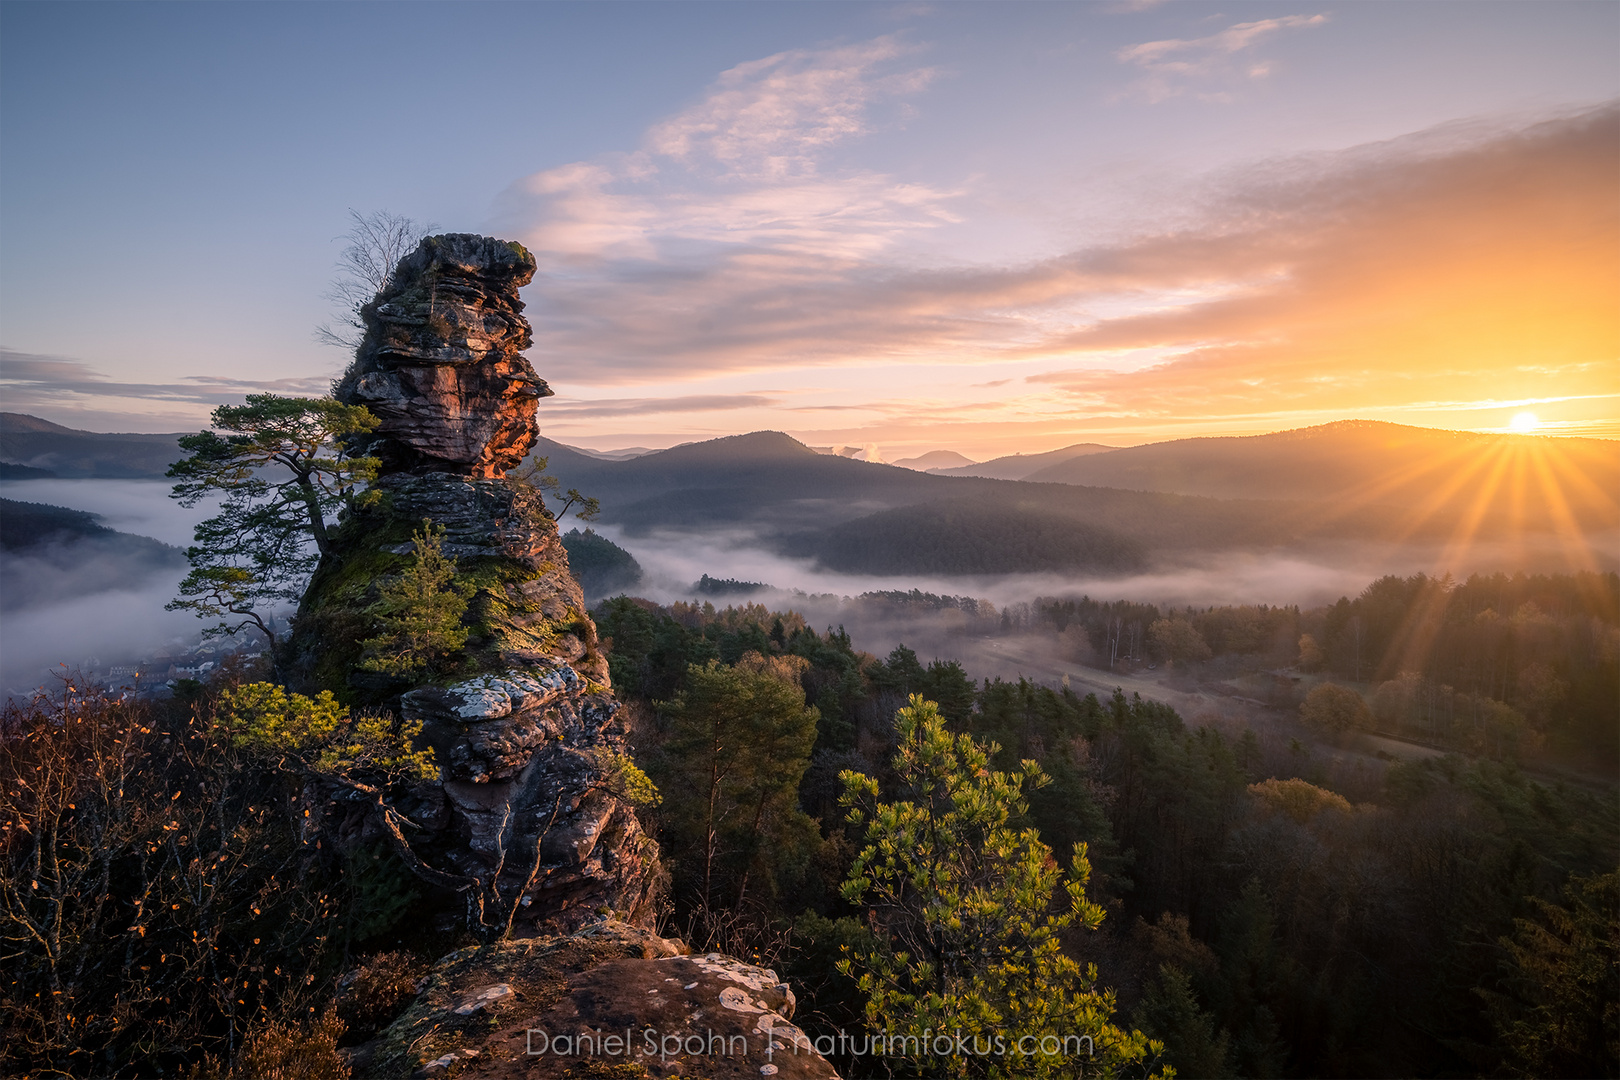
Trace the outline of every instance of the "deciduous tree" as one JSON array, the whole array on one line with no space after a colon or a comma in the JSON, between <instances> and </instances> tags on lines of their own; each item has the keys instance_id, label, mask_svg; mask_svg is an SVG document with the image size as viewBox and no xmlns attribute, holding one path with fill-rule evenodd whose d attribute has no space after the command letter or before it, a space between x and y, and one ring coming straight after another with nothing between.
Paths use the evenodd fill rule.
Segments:
<instances>
[{"instance_id":1,"label":"deciduous tree","mask_svg":"<svg viewBox=\"0 0 1620 1080\"><path fill-rule=\"evenodd\" d=\"M339 255L338 271L326 296L340 307L339 325L324 324L316 329L316 340L351 352L358 348L366 333L360 310L389 284L400 260L416 248L422 239L438 227L432 223L418 224L408 217L383 210L363 215L350 209L351 227L345 235L348 243Z\"/></svg>"},{"instance_id":2,"label":"deciduous tree","mask_svg":"<svg viewBox=\"0 0 1620 1080\"><path fill-rule=\"evenodd\" d=\"M1047 1077L1116 1074L1161 1052L1162 1046L1113 1025L1113 991L1098 989L1094 964L1084 969L1062 949L1058 932L1071 925L1095 930L1105 912L1084 893L1090 870L1084 844L1077 844L1066 876L1034 829L1018 829L1014 823L1026 812L1025 794L1046 781L1034 761L1009 774L989 768L998 747L948 732L936 706L916 694L895 716L899 744L893 763L898 785L892 800L884 800L877 780L848 770L843 774L849 822L864 835L843 891L848 902L864 905L886 946L847 957L840 969L858 976L871 1027L892 1039L925 1075ZM1053 911L1051 897L1060 886L1068 898L1067 910ZM932 1042L941 1034L952 1049L942 1056Z\"/></svg>"},{"instance_id":3,"label":"deciduous tree","mask_svg":"<svg viewBox=\"0 0 1620 1080\"><path fill-rule=\"evenodd\" d=\"M1354 690L1331 683L1322 683L1311 690L1300 708L1300 717L1307 725L1332 732L1354 729L1370 729L1373 725L1373 716L1364 699Z\"/></svg>"},{"instance_id":4,"label":"deciduous tree","mask_svg":"<svg viewBox=\"0 0 1620 1080\"><path fill-rule=\"evenodd\" d=\"M1197 629L1185 618L1158 619L1149 626L1149 638L1159 655L1174 663L1201 662L1210 658L1212 654L1210 647Z\"/></svg>"}]
</instances>

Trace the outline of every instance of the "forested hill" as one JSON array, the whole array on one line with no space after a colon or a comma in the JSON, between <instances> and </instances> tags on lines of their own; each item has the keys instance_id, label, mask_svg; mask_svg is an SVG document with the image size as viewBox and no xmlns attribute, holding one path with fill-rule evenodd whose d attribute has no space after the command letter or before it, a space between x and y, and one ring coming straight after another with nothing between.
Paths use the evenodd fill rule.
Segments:
<instances>
[{"instance_id":1,"label":"forested hill","mask_svg":"<svg viewBox=\"0 0 1620 1080\"><path fill-rule=\"evenodd\" d=\"M0 499L0 550L20 551L43 544L88 538L108 539L121 535L97 522L95 514L56 506Z\"/></svg>"},{"instance_id":2,"label":"forested hill","mask_svg":"<svg viewBox=\"0 0 1620 1080\"><path fill-rule=\"evenodd\" d=\"M1620 442L1595 439L1454 432L1370 421L1348 420L1320 426L1256 436L1180 439L1071 458L1028 475L1028 480L1231 498L1350 500L1458 514L1478 508L1504 514L1524 513L1531 527L1546 527L1567 513L1585 529L1620 525L1615 493L1620 492Z\"/></svg>"},{"instance_id":3,"label":"forested hill","mask_svg":"<svg viewBox=\"0 0 1620 1080\"><path fill-rule=\"evenodd\" d=\"M5 412L0 413L0 460L67 478L98 478L119 479L162 478L171 464L183 456L178 447L179 434L98 433L68 428L29 415Z\"/></svg>"},{"instance_id":4,"label":"forested hill","mask_svg":"<svg viewBox=\"0 0 1620 1080\"><path fill-rule=\"evenodd\" d=\"M0 560L0 612L43 606L78 596L108 590L133 588L155 573L177 573L186 563L184 551L147 537L117 531L100 524L93 514L61 507L0 499L0 549L5 557Z\"/></svg>"},{"instance_id":5,"label":"forested hill","mask_svg":"<svg viewBox=\"0 0 1620 1080\"><path fill-rule=\"evenodd\" d=\"M995 573L1075 569L1122 572L1203 553L1240 548L1263 550L1338 543L1443 542L1455 536L1465 508L1436 514L1404 514L1376 499L1344 503L1279 499L1221 499L1180 494L937 475L816 453L782 433L762 432L686 445L624 461L598 460L542 438L536 453L549 458L550 472L602 501L603 520L635 532L670 528L706 531L745 529L785 553L813 559L829 569L875 573ZM1512 538L1517 526L1500 513L1467 514L1466 526L1477 539Z\"/></svg>"},{"instance_id":6,"label":"forested hill","mask_svg":"<svg viewBox=\"0 0 1620 1080\"><path fill-rule=\"evenodd\" d=\"M548 457L551 472L567 486L576 486L602 500L605 520L639 529L658 527L701 527L769 521L779 528L794 528L845 520L876 510L956 493L959 481L902 468L821 454L779 432L758 432L679 446L622 462L589 457L542 437L533 454Z\"/></svg>"},{"instance_id":7,"label":"forested hill","mask_svg":"<svg viewBox=\"0 0 1620 1080\"><path fill-rule=\"evenodd\" d=\"M1079 457L1112 452L1119 448L1096 443L1081 443L1043 453L1007 455L979 463L947 468L936 468L928 471L947 476L967 476L1009 480L1025 480L1042 470Z\"/></svg>"}]
</instances>

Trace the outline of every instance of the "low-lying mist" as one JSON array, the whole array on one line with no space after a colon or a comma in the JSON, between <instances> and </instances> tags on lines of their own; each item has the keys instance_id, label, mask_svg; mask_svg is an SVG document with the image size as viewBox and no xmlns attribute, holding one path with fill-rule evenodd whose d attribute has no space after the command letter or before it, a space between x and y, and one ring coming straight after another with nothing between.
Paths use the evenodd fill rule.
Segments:
<instances>
[{"instance_id":1,"label":"low-lying mist","mask_svg":"<svg viewBox=\"0 0 1620 1080\"><path fill-rule=\"evenodd\" d=\"M39 479L0 482L0 497L25 502L51 505L86 511L100 516L102 525L119 531L149 537L183 549L192 542L195 524L217 511L217 501L206 501L188 510L169 497L173 484L163 480Z\"/></svg>"},{"instance_id":2,"label":"low-lying mist","mask_svg":"<svg viewBox=\"0 0 1620 1080\"><path fill-rule=\"evenodd\" d=\"M1045 573L987 576L865 575L834 572L768 551L752 533L653 532L630 535L608 524L594 530L629 551L644 569L644 581L629 592L657 602L708 600L718 607L749 602L799 612L813 627L845 626L858 648L881 656L903 643L925 658L959 659L976 676L1030 673L1022 659L1011 659L964 635L966 618L958 611L861 602L862 593L911 590L990 601L999 608L1044 597L1088 597L1104 601L1124 600L1178 608L1249 604L1314 608L1357 595L1371 582L1386 575L1491 573L1498 571L1566 571L1572 568L1554 537L1537 547L1480 545L1456 553L1428 545L1342 545L1308 552L1233 551L1211 554L1200 562L1121 576ZM700 594L693 586L705 573L712 578L762 583L770 587L746 593ZM1606 536L1591 556L1596 569L1620 568L1620 532Z\"/></svg>"},{"instance_id":3,"label":"low-lying mist","mask_svg":"<svg viewBox=\"0 0 1620 1080\"><path fill-rule=\"evenodd\" d=\"M1535 548L1489 544L1450 554L1431 545L1344 545L1305 552L1231 551L1211 554L1198 562L1115 576L1080 573L1040 573L979 576L850 574L821 569L811 561L785 557L766 549L751 533L670 532L629 535L611 525L594 525L593 530L632 553L647 574L639 594L662 602L694 598L693 584L703 575L769 584L776 593L832 594L849 597L873 591L913 589L987 599L999 606L1043 596L1087 596L1107 600L1129 600L1174 607L1249 604L1318 606L1361 591L1371 580L1389 574L1450 573L1458 577L1501 570L1566 571L1585 567L1567 565L1554 538ZM1620 533L1615 533L1592 551L1592 569L1620 569Z\"/></svg>"},{"instance_id":4,"label":"low-lying mist","mask_svg":"<svg viewBox=\"0 0 1620 1080\"><path fill-rule=\"evenodd\" d=\"M152 560L132 557L115 538L46 544L19 552L4 552L0 574L0 693L19 694L47 683L50 672L130 661L197 640L202 625L191 613L164 611L185 571L184 565L155 565ZM98 515L106 527L183 548L190 543L195 523L215 510L206 504L187 510L168 497L170 485L165 481L46 479L0 482L0 497L85 511Z\"/></svg>"},{"instance_id":5,"label":"low-lying mist","mask_svg":"<svg viewBox=\"0 0 1620 1080\"><path fill-rule=\"evenodd\" d=\"M133 587L115 588L71 598L45 606L7 612L0 622L0 693L17 694L47 684L50 671L96 667L145 658L157 652L196 641L201 624L190 612L165 612L164 605L175 596L175 587L182 575L178 572L168 575L156 574Z\"/></svg>"},{"instance_id":6,"label":"low-lying mist","mask_svg":"<svg viewBox=\"0 0 1620 1080\"><path fill-rule=\"evenodd\" d=\"M1249 604L1320 606L1357 593L1385 574L1444 573L1578 569L1551 537L1539 546L1480 545L1453 552L1431 545L1344 545L1300 551L1227 551L1198 561L1126 575L1035 573L993 576L873 575L831 572L769 550L764 541L748 531L656 531L631 535L613 525L595 525L595 531L629 551L640 562L646 577L632 592L658 602L707 598L719 607L748 601L798 611L816 628L844 625L860 649L882 655L903 642L927 657L961 658L977 676L1012 670L965 636L962 612L859 602L861 593L910 590L987 600L999 608L1045 596L1137 601L1171 607ZM114 565L72 558L72 551L48 549L43 553L7 554L6 578L28 581L29 604L11 609L0 622L0 686L10 690L35 685L56 665L148 656L178 642L194 641L202 624L187 612L164 612L181 574L171 568L129 580ZM106 526L184 548L197 521L215 511L209 505L187 509L172 501L165 481L37 480L0 482L0 497L67 507L98 514ZM746 594L699 595L692 586L703 576L767 584L769 588ZM1596 569L1620 568L1620 533L1608 533L1591 544L1588 561Z\"/></svg>"}]
</instances>

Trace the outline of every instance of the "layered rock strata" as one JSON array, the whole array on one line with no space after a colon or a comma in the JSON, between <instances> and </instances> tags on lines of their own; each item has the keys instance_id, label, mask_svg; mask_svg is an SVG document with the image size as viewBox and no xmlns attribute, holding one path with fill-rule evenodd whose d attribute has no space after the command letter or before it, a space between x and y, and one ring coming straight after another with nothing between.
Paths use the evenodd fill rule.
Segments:
<instances>
[{"instance_id":1,"label":"layered rock strata","mask_svg":"<svg viewBox=\"0 0 1620 1080\"><path fill-rule=\"evenodd\" d=\"M402 696L402 715L423 722L422 736L441 764L443 807L454 823L449 846L440 841L440 863L474 877L502 865L501 894L517 898L519 930L572 929L611 910L632 921L647 923L654 917L658 874L655 844L643 835L633 809L612 786L610 756L624 752L625 733L619 721L619 705L605 687L583 678L567 663L471 679L448 687L421 687Z\"/></svg>"},{"instance_id":2,"label":"layered rock strata","mask_svg":"<svg viewBox=\"0 0 1620 1080\"><path fill-rule=\"evenodd\" d=\"M567 930L608 910L632 921L650 923L659 872L655 844L642 833L633 809L611 784L627 742L597 637L553 520L535 487L502 475L525 456L537 438L535 403L549 392L520 352L531 337L516 290L533 276L534 260L520 246L485 237L456 234L428 238L400 264L392 284L364 309L368 335L336 392L341 401L368 406L382 421L367 448L383 461L373 492L330 533L331 545L303 599L291 636L288 668L306 689L329 688L353 704L389 707L422 724L422 740L435 749L441 780L417 788L395 808L410 820L410 846L434 870L496 887L500 904L516 903L518 931ZM378 635L378 587L413 564L412 534L426 521L442 532L441 552L455 560L455 580L472 588L463 623L469 634L464 649L438 666L434 678L411 680L365 671L365 641ZM341 843L380 840L381 824L362 807L334 799L328 806L326 828Z\"/></svg>"},{"instance_id":3,"label":"layered rock strata","mask_svg":"<svg viewBox=\"0 0 1620 1080\"><path fill-rule=\"evenodd\" d=\"M520 462L537 438L534 402L553 393L521 353L533 340L518 292L535 274L535 260L520 244L469 234L449 234L425 238L416 251L401 261L388 285L360 312L367 331L354 361L335 390L340 400L368 407L383 422L365 449L383 460L386 471L448 472L477 477L497 477Z\"/></svg>"}]
</instances>

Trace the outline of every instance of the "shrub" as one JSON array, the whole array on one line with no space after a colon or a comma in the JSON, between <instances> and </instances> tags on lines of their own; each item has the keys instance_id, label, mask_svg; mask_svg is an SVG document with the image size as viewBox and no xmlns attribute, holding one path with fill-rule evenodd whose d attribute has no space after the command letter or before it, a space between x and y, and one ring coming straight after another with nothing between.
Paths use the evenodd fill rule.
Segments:
<instances>
[{"instance_id":1,"label":"shrub","mask_svg":"<svg viewBox=\"0 0 1620 1080\"><path fill-rule=\"evenodd\" d=\"M379 1031L394 1019L416 995L418 982L427 969L426 962L404 951L374 955L340 981L335 1001L335 1013L354 1034L364 1037Z\"/></svg>"},{"instance_id":2,"label":"shrub","mask_svg":"<svg viewBox=\"0 0 1620 1080\"><path fill-rule=\"evenodd\" d=\"M348 1060L338 1049L337 1042L346 1029L343 1020L331 1012L306 1028L272 1020L261 1026L247 1038L231 1073L232 1080L348 1080L351 1072Z\"/></svg>"},{"instance_id":3,"label":"shrub","mask_svg":"<svg viewBox=\"0 0 1620 1080\"><path fill-rule=\"evenodd\" d=\"M1308 725L1326 731L1341 731L1349 729L1370 729L1373 725L1372 713L1360 695L1353 690L1329 682L1313 687L1300 709L1301 720Z\"/></svg>"}]
</instances>

